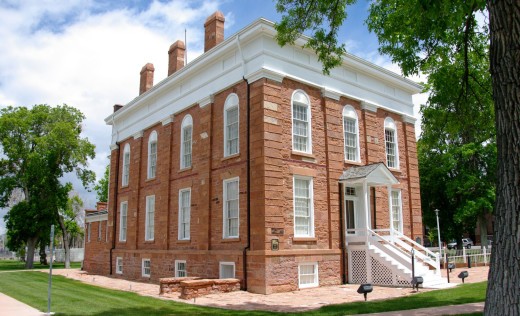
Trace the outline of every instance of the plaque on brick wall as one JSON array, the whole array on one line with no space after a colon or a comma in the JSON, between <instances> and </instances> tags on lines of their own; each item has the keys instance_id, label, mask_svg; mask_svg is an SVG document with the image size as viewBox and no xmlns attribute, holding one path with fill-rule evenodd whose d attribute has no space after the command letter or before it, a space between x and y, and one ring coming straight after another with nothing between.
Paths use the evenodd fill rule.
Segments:
<instances>
[{"instance_id":1,"label":"plaque on brick wall","mask_svg":"<svg viewBox=\"0 0 520 316\"><path fill-rule=\"evenodd\" d=\"M282 228L271 228L271 234L276 235L284 235L284 229Z\"/></svg>"},{"instance_id":2,"label":"plaque on brick wall","mask_svg":"<svg viewBox=\"0 0 520 316\"><path fill-rule=\"evenodd\" d=\"M272 239L271 242L271 250L274 251L280 250L279 249L279 240L277 239Z\"/></svg>"}]
</instances>

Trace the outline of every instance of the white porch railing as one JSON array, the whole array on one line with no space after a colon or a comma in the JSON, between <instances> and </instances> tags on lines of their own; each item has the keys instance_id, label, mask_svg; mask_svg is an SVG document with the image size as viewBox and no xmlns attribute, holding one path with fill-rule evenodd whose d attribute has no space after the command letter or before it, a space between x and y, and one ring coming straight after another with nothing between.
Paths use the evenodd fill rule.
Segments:
<instances>
[{"instance_id":1,"label":"white porch railing","mask_svg":"<svg viewBox=\"0 0 520 316\"><path fill-rule=\"evenodd\" d=\"M440 263L440 259L437 253L435 253L424 247L408 237L397 231L392 231L389 229L376 229L361 228L357 229L346 229L346 243L362 243L366 244L367 248L372 245L384 250L386 246L386 253L397 260L402 262L404 258L407 262L406 266L411 269L411 261L412 249L414 252L414 256L418 264L423 264L430 267L434 270L436 275L441 276Z\"/></svg>"}]
</instances>

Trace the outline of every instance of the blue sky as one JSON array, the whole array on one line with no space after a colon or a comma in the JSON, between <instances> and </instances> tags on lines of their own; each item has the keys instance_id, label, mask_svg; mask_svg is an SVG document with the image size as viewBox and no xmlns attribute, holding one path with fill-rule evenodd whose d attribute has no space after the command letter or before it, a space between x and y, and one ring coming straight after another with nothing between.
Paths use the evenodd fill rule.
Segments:
<instances>
[{"instance_id":1,"label":"blue sky","mask_svg":"<svg viewBox=\"0 0 520 316\"><path fill-rule=\"evenodd\" d=\"M184 30L187 30L188 63L203 52L203 25L206 18L218 9L226 16L225 37L230 36L260 17L276 22L281 19L275 8L275 2L270 0L240 0L192 1L181 0L159 1L32 0L0 0L0 108L8 105L27 106L44 103L49 105L66 104L79 108L86 116L83 135L96 145L96 158L88 165L100 178L108 161L110 137L110 129L103 121L111 112L114 104L125 104L137 96L140 68L149 61L155 65L155 83L167 77L167 52L170 45L178 39L184 40ZM360 0L356 5L349 7L347 21L341 29L340 37L346 45L349 52L398 73L398 67L377 52L378 43L375 35L369 33L364 23L369 2ZM96 199L95 194L87 192L73 177L68 177L88 207L94 207ZM4 231L2 218L7 210L0 210L0 234ZM419 96L414 103L424 102L424 96Z\"/></svg>"}]
</instances>

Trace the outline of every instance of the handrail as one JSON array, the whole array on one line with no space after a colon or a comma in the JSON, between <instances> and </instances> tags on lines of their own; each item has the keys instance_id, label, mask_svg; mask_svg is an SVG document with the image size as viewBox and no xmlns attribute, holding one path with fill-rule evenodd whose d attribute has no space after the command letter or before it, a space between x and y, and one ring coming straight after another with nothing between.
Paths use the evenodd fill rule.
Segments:
<instances>
[{"instance_id":1,"label":"handrail","mask_svg":"<svg viewBox=\"0 0 520 316\"><path fill-rule=\"evenodd\" d=\"M413 244L415 248L417 248L423 251L432 257L437 258L438 256L439 255L426 248L420 244L416 242L407 236L401 233L402 232L395 231L395 234L399 237Z\"/></svg>"}]
</instances>

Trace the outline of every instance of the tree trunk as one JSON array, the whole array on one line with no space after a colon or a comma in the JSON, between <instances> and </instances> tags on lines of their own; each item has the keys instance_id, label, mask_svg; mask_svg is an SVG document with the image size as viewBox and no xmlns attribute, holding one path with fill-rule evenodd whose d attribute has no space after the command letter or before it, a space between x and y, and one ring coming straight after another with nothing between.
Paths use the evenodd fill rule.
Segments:
<instances>
[{"instance_id":1,"label":"tree trunk","mask_svg":"<svg viewBox=\"0 0 520 316\"><path fill-rule=\"evenodd\" d=\"M64 254L65 260L65 268L70 268L70 255L69 242L69 238L70 238L65 225L64 221L63 216L59 215L58 220L60 227L62 231L63 239Z\"/></svg>"},{"instance_id":2,"label":"tree trunk","mask_svg":"<svg viewBox=\"0 0 520 316\"><path fill-rule=\"evenodd\" d=\"M44 242L40 242L39 252L40 258L40 263L43 265L48 265L46 252L45 251L45 244Z\"/></svg>"},{"instance_id":3,"label":"tree trunk","mask_svg":"<svg viewBox=\"0 0 520 316\"><path fill-rule=\"evenodd\" d=\"M33 268L35 249L37 241L38 238L36 237L30 237L32 238L28 238L27 243L26 261L25 268L27 269L31 269Z\"/></svg>"},{"instance_id":4,"label":"tree trunk","mask_svg":"<svg viewBox=\"0 0 520 316\"><path fill-rule=\"evenodd\" d=\"M489 277L484 315L520 315L520 177L520 28L520 5L518 0L488 0L488 4L490 20L490 69L493 82L493 95L495 107L497 135L498 169L494 235Z\"/></svg>"}]
</instances>

